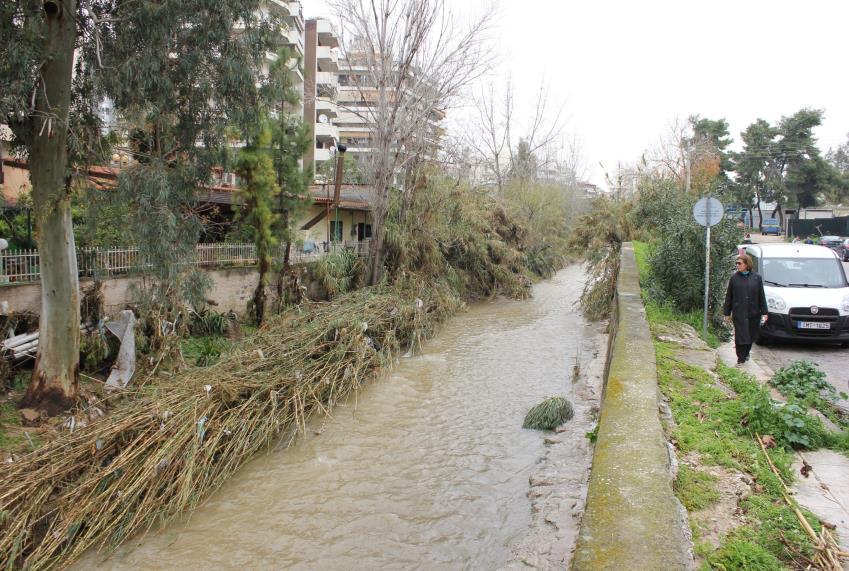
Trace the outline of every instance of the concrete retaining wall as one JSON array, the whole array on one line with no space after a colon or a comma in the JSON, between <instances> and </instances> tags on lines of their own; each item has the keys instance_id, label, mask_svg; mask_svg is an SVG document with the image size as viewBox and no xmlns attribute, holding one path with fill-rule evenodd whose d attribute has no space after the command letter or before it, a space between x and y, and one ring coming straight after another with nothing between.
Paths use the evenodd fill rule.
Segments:
<instances>
[{"instance_id":1,"label":"concrete retaining wall","mask_svg":"<svg viewBox=\"0 0 849 571\"><path fill-rule=\"evenodd\" d=\"M259 275L255 266L207 271L214 282L207 297L218 304L215 310L227 312L231 310L240 316L244 314L258 282ZM0 288L0 301L8 301L10 312L29 311L40 313L41 283L36 283L17 285L8 285ZM103 290L105 310L108 314L116 313L132 301L132 286L141 284L142 277L110 278L103 281ZM309 296L312 300L322 298L323 294L318 286L307 275L305 279ZM86 279L80 282L81 293L90 287L92 280Z\"/></svg>"},{"instance_id":2,"label":"concrete retaining wall","mask_svg":"<svg viewBox=\"0 0 849 571\"><path fill-rule=\"evenodd\" d=\"M587 497L587 504L572 568L581 571L636 569L656 570L691 569L693 564L686 528L686 514L672 491L669 452L658 414L659 396L654 348L641 299L637 267L632 245L623 244L620 273L617 287L616 310L612 319L612 346Z\"/></svg>"}]
</instances>

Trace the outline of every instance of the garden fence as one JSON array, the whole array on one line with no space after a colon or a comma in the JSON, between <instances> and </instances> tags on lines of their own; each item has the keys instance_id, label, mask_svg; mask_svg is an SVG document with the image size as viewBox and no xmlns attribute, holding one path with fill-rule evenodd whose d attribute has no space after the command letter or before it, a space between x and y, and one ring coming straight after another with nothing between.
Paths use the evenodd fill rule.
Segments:
<instances>
[{"instance_id":1,"label":"garden fence","mask_svg":"<svg viewBox=\"0 0 849 571\"><path fill-rule=\"evenodd\" d=\"M112 247L108 248L81 248L77 250L77 263L79 276L104 279L132 274L144 273L151 265L136 247ZM203 243L197 245L195 252L180 264L211 269L219 268L252 266L257 264L256 245L251 243ZM35 282L40 280L40 259L38 249L0 250L0 285L6 285ZM309 242L307 248L292 246L290 252L290 263L295 264L312 262L327 254L346 250L355 252L359 256L364 257L368 255L369 240L361 241L326 243ZM283 262L285 245L281 244L274 248L272 255L275 262Z\"/></svg>"}]
</instances>

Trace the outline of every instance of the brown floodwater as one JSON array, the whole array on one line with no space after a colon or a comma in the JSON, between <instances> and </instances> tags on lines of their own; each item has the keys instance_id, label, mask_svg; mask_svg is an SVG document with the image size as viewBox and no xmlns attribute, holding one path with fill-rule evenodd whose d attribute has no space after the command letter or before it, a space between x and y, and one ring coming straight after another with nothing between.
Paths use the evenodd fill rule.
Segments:
<instances>
[{"instance_id":1,"label":"brown floodwater","mask_svg":"<svg viewBox=\"0 0 849 571\"><path fill-rule=\"evenodd\" d=\"M521 429L525 412L550 394L572 395L571 371L578 348L593 336L573 305L583 287L584 273L574 265L534 287L534 299L519 301L500 299L475 305L451 320L416 356L403 358L392 371L334 409L332 418L313 421L307 436L256 458L189 516L147 536L129 541L110 557L92 553L79 563L78 568L141 569L424 569L497 568L507 560L511 546L527 532L531 517L527 494L529 473L544 454L543 433Z\"/></svg>"}]
</instances>

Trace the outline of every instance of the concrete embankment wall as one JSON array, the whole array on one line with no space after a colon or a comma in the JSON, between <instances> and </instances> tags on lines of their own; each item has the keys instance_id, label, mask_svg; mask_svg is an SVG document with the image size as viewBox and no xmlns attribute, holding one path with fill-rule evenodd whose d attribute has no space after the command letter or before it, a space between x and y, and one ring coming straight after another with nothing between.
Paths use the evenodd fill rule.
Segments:
<instances>
[{"instance_id":1,"label":"concrete embankment wall","mask_svg":"<svg viewBox=\"0 0 849 571\"><path fill-rule=\"evenodd\" d=\"M248 302L252 297L259 278L258 270L254 267L232 268L206 271L213 282L207 297L217 305L215 309L223 312L232 311L241 317L246 311ZM102 290L106 312L111 314L125 308L127 304L133 301L133 287L142 285L142 277L135 276L104 279ZM0 288L0 301L8 301L10 312L26 311L40 313L41 293L41 284L37 282L18 285L7 285ZM324 293L307 272L301 280L308 289L307 295L312 299L322 298ZM80 282L80 289L82 293L91 286L92 280L83 278Z\"/></svg>"},{"instance_id":2,"label":"concrete embankment wall","mask_svg":"<svg viewBox=\"0 0 849 571\"><path fill-rule=\"evenodd\" d=\"M636 569L664 570L691 569L693 564L686 528L686 514L673 494L669 452L659 418L659 395L654 347L640 296L639 277L632 245L628 243L623 245L620 271L616 294L614 315L611 320L611 348L584 517L571 568L581 571Z\"/></svg>"}]
</instances>

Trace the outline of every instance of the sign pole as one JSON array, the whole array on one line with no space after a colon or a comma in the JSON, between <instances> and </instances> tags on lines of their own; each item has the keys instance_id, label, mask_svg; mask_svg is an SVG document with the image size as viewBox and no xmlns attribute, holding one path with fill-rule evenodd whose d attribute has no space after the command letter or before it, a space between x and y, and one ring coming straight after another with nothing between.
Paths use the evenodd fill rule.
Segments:
<instances>
[{"instance_id":1,"label":"sign pole","mask_svg":"<svg viewBox=\"0 0 849 571\"><path fill-rule=\"evenodd\" d=\"M707 342L707 327L709 302L710 272L710 259L711 227L716 224L722 221L724 214L724 208L721 202L715 198L705 197L696 202L693 208L693 215L696 222L701 225L706 227L705 242L705 257L706 261L705 274L704 308L703 323L703 338Z\"/></svg>"},{"instance_id":2,"label":"sign pole","mask_svg":"<svg viewBox=\"0 0 849 571\"><path fill-rule=\"evenodd\" d=\"M710 274L710 252L711 230L711 226L708 224L706 228L706 259L705 282L704 304L703 327L703 338L706 343L708 339L707 334L708 311Z\"/></svg>"}]
</instances>

